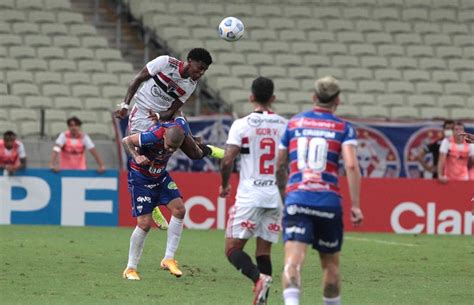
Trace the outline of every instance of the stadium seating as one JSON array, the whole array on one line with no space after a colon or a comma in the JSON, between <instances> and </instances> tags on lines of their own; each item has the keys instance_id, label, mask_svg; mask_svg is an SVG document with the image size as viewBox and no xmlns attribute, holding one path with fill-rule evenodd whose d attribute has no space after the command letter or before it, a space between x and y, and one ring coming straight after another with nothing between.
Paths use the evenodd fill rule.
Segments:
<instances>
[{"instance_id":1,"label":"stadium seating","mask_svg":"<svg viewBox=\"0 0 474 305\"><path fill-rule=\"evenodd\" d=\"M204 81L240 115L249 111L248 90L252 79L259 74L275 80L277 98L276 109L287 116L310 107L314 79L329 74L339 78L343 92L339 114L351 117L402 119L467 118L474 117L466 108L473 109L474 79L474 6L471 1L445 1L441 0L399 1L384 0L292 1L275 0L272 5L246 0L231 3L208 0L204 1L126 0L130 13L145 26L152 29L178 54L184 55L193 47L205 47L211 51L215 62L207 72ZM47 133L52 137L64 128L63 120L72 114L80 115L85 122L84 128L100 138L110 138L110 111L123 96L127 85L134 72L131 64L123 61L120 51L109 47L107 41L83 15L74 11L69 0L6 0L0 2L0 97L3 109L0 113L0 121L26 136L34 136L39 129L35 125L21 124L13 119L18 117L17 109L25 109L25 116L35 112L38 119L40 109L46 109ZM241 41L230 43L220 40L214 29L223 17L232 15L242 19L246 32Z\"/></svg>"},{"instance_id":2,"label":"stadium seating","mask_svg":"<svg viewBox=\"0 0 474 305\"><path fill-rule=\"evenodd\" d=\"M467 25L474 20L474 6L471 1L432 1L428 0L412 1L371 0L345 1L274 1L275 5L257 5L249 0L229 3L210 1L182 1L175 3L167 1L127 0L130 11L138 20L145 21L147 15L154 14L153 23L147 24L163 39L169 42L177 54L184 54L192 47L202 45L208 48L214 56L216 62L206 74L207 83L217 91L226 102L235 105L234 110L243 115L248 106L242 106L242 99L246 100L245 88L240 87L241 79L259 75L275 78L276 89L286 94L288 104L300 104L303 96L292 94L296 92L310 96L311 84L315 77L331 74L341 79L342 88L349 97L338 111L349 116L378 116L396 119L411 118L453 117L459 114L450 108L461 109L468 106L468 98L473 95L474 72L473 27ZM244 22L246 32L242 40L232 43L220 42L213 29L225 15L236 16ZM187 42L176 39L194 39ZM282 109L289 114L290 107ZM228 79L218 81L223 75ZM245 86L251 81L244 81Z\"/></svg>"},{"instance_id":3,"label":"stadium seating","mask_svg":"<svg viewBox=\"0 0 474 305\"><path fill-rule=\"evenodd\" d=\"M0 96L2 107L0 121L5 121L0 130L10 127L24 136L30 137L39 136L39 118L41 109L46 109L47 135L54 137L59 132L65 130L65 119L75 113L85 122L93 121L94 125L84 124L84 128L100 138L109 139L114 137L110 124L110 113L117 101L123 98L127 83L131 80L133 72L132 65L124 62L120 51L110 48L106 39L98 34L97 28L87 22L82 14L73 11L69 0L46 0L40 1L15 0L11 1L1 1L0 28ZM61 129L50 127L53 122L62 122ZM123 75L125 80L119 79L119 75Z\"/></svg>"}]
</instances>

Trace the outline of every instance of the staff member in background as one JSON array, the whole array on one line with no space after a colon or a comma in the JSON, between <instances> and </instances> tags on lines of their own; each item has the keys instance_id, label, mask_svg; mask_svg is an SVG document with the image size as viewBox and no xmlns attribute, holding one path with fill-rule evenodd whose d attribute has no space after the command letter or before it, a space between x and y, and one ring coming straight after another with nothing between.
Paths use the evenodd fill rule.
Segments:
<instances>
[{"instance_id":1,"label":"staff member in background","mask_svg":"<svg viewBox=\"0 0 474 305\"><path fill-rule=\"evenodd\" d=\"M99 167L97 171L102 174L105 170L105 166L92 141L89 136L81 131L82 121L78 118L73 116L67 120L68 130L61 133L56 140L52 153L50 167L55 172L59 172L60 169L72 169L83 170L87 169L86 160L86 150L89 150L95 159ZM60 160L58 165L58 156L60 156Z\"/></svg>"},{"instance_id":2,"label":"staff member in background","mask_svg":"<svg viewBox=\"0 0 474 305\"><path fill-rule=\"evenodd\" d=\"M438 169L437 169L439 157L439 150L441 143L443 139L452 137L453 133L454 121L450 120L445 120L443 124L443 138L440 138L433 142L427 145L425 145L418 156L418 161L422 166L424 170L432 173L434 179L438 178ZM432 154L432 165L424 159L427 154Z\"/></svg>"},{"instance_id":3,"label":"staff member in background","mask_svg":"<svg viewBox=\"0 0 474 305\"><path fill-rule=\"evenodd\" d=\"M463 132L457 135L464 137L464 140L468 143L474 144L474 134L466 133L467 132ZM471 159L470 166L469 174L471 180L474 180L474 159ZM473 204L474 202L474 196L473 198Z\"/></svg>"},{"instance_id":4,"label":"staff member in background","mask_svg":"<svg viewBox=\"0 0 474 305\"><path fill-rule=\"evenodd\" d=\"M474 144L470 144L465 140L464 129L464 125L460 122L456 122L454 126L454 134L452 137L443 139L439 150L440 154L439 158L438 169L439 176L438 178L441 183L446 183L450 180L464 181L469 180L468 163L469 159L474 160Z\"/></svg>"},{"instance_id":5,"label":"staff member in background","mask_svg":"<svg viewBox=\"0 0 474 305\"><path fill-rule=\"evenodd\" d=\"M23 143L16 139L16 134L12 131L6 131L3 135L3 139L0 139L0 170L6 170L9 175L14 175L17 170L24 169L26 166L26 154L25 149Z\"/></svg>"}]
</instances>

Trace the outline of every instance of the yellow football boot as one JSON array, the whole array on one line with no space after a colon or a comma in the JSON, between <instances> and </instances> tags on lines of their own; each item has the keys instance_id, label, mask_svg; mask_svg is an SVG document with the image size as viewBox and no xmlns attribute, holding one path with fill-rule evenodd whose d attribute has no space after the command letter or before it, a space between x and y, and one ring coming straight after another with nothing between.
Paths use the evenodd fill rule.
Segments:
<instances>
[{"instance_id":1,"label":"yellow football boot","mask_svg":"<svg viewBox=\"0 0 474 305\"><path fill-rule=\"evenodd\" d=\"M156 207L153 209L152 216L152 217L158 228L159 229L163 230L167 230L168 228L168 223L166 219L159 208L160 207Z\"/></svg>"},{"instance_id":2,"label":"yellow football boot","mask_svg":"<svg viewBox=\"0 0 474 305\"><path fill-rule=\"evenodd\" d=\"M210 156L216 159L223 159L225 151L224 149L211 145L206 145L211 151L211 152Z\"/></svg>"},{"instance_id":3,"label":"yellow football boot","mask_svg":"<svg viewBox=\"0 0 474 305\"><path fill-rule=\"evenodd\" d=\"M136 269L130 268L126 268L123 273L123 277L124 279L133 280L140 280L140 278Z\"/></svg>"},{"instance_id":4,"label":"yellow football boot","mask_svg":"<svg viewBox=\"0 0 474 305\"><path fill-rule=\"evenodd\" d=\"M181 277L182 276L182 272L178 267L178 262L174 259L163 259L161 262L161 268L169 271L169 273L177 277Z\"/></svg>"}]
</instances>

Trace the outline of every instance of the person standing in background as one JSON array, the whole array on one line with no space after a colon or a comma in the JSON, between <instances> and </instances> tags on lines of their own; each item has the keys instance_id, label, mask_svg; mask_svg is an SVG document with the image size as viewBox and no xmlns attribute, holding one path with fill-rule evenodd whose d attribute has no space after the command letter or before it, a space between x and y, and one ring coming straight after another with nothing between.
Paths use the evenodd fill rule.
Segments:
<instances>
[{"instance_id":1,"label":"person standing in background","mask_svg":"<svg viewBox=\"0 0 474 305\"><path fill-rule=\"evenodd\" d=\"M425 171L432 173L434 179L438 178L438 168L437 168L439 156L439 150L441 143L444 139L452 137L453 133L454 121L450 120L445 120L443 124L443 138L439 138L439 139L423 147L418 156L418 160L421 165ZM432 163L428 162L425 158L427 154L432 154Z\"/></svg>"},{"instance_id":2,"label":"person standing in background","mask_svg":"<svg viewBox=\"0 0 474 305\"><path fill-rule=\"evenodd\" d=\"M26 154L25 149L23 143L16 138L16 134L12 131L6 131L3 135L3 139L0 139L0 169L7 171L8 175L14 175L17 171L26 167Z\"/></svg>"},{"instance_id":3,"label":"person standing in background","mask_svg":"<svg viewBox=\"0 0 474 305\"><path fill-rule=\"evenodd\" d=\"M467 143L474 144L474 134L463 132L464 133L460 133L459 136L462 136ZM470 165L469 169L470 167L469 173L471 181L472 180L474 180L474 160L471 159ZM473 199L473 204L474 202L474 197Z\"/></svg>"},{"instance_id":4,"label":"person standing in background","mask_svg":"<svg viewBox=\"0 0 474 305\"><path fill-rule=\"evenodd\" d=\"M464 129L464 125L460 122L456 122L454 125L454 134L452 137L443 139L441 143L439 151L440 153L438 166L439 180L442 184L452 180L457 181L462 181L469 180L468 164L469 160L474 161L474 144L470 144L465 140Z\"/></svg>"},{"instance_id":5,"label":"person standing in background","mask_svg":"<svg viewBox=\"0 0 474 305\"><path fill-rule=\"evenodd\" d=\"M103 161L96 149L94 144L88 135L82 132L81 129L82 121L78 118L73 116L67 120L68 130L61 133L56 140L51 157L50 168L55 172L66 169L87 170L86 159L86 150L90 151L98 165L97 171L102 174L105 170L105 166ZM60 160L58 165L58 156Z\"/></svg>"}]
</instances>

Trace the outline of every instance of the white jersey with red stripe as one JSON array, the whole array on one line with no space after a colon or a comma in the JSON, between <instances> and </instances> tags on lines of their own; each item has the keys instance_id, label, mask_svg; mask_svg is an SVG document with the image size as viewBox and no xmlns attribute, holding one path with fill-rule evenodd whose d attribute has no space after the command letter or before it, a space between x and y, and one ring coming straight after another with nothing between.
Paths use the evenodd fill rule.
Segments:
<instances>
[{"instance_id":1,"label":"white jersey with red stripe","mask_svg":"<svg viewBox=\"0 0 474 305\"><path fill-rule=\"evenodd\" d=\"M151 78L143 83L143 84L137 91L134 97L135 104L131 111L129 120L130 122L129 128L132 133L139 132L143 132L153 125L153 121L147 119L149 109L155 112L159 112L168 110L174 101L177 99L185 103L196 88L197 82L189 78L183 78L181 74L184 63L175 58L165 55L156 58L145 65Z\"/></svg>"},{"instance_id":2,"label":"white jersey with red stripe","mask_svg":"<svg viewBox=\"0 0 474 305\"><path fill-rule=\"evenodd\" d=\"M276 157L278 145L283 134L287 123L286 119L272 112L253 112L247 116L237 120L231 126L226 144L240 146L241 159L240 180L236 197L236 205L269 208L276 208L280 206L281 201L275 179L276 163Z\"/></svg>"}]
</instances>

